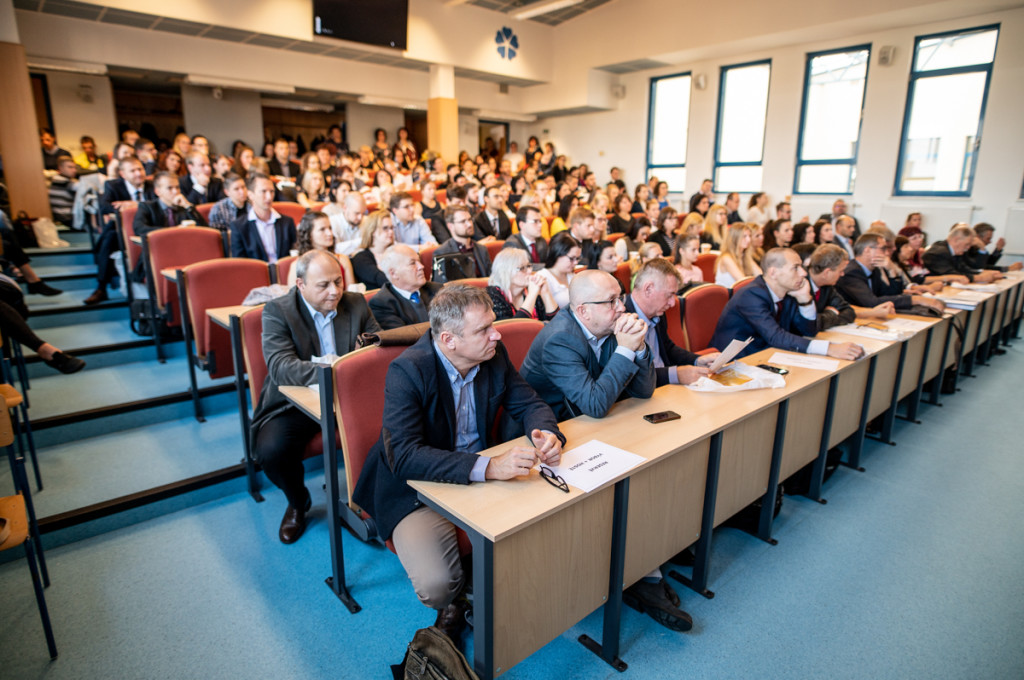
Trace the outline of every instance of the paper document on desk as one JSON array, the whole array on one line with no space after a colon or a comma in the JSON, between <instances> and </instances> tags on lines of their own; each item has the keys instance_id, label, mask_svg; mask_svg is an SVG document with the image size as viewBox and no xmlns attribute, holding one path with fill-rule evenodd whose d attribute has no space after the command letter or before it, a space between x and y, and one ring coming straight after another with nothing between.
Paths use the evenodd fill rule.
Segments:
<instances>
[{"instance_id":1,"label":"paper document on desk","mask_svg":"<svg viewBox=\"0 0 1024 680\"><path fill-rule=\"evenodd\" d=\"M899 318L893 318L886 321L885 324L888 328L903 331L908 331L914 333L925 330L931 326L934 322Z\"/></svg>"},{"instance_id":2,"label":"paper document on desk","mask_svg":"<svg viewBox=\"0 0 1024 680\"><path fill-rule=\"evenodd\" d=\"M745 348L752 342L753 337L749 337L746 341L740 341L734 338L728 345L708 368L710 374L716 373L724 366L730 362Z\"/></svg>"},{"instance_id":3,"label":"paper document on desk","mask_svg":"<svg viewBox=\"0 0 1024 680\"><path fill-rule=\"evenodd\" d=\"M828 331L888 341L898 341L906 339L912 336L913 332L900 330L889 326L887 322L876 322L867 323L854 323L831 327Z\"/></svg>"},{"instance_id":4,"label":"paper document on desk","mask_svg":"<svg viewBox=\"0 0 1024 680\"><path fill-rule=\"evenodd\" d=\"M692 391L726 393L756 389L772 389L785 387L785 377L764 369L741 362L734 362L728 368L721 370L713 376L703 376L694 382L685 386Z\"/></svg>"},{"instance_id":5,"label":"paper document on desk","mask_svg":"<svg viewBox=\"0 0 1024 680\"><path fill-rule=\"evenodd\" d=\"M554 473L561 477L569 484L585 492L590 492L632 468L642 463L645 459L640 456L596 440L592 440L562 453L560 467L549 466Z\"/></svg>"},{"instance_id":6,"label":"paper document on desk","mask_svg":"<svg viewBox=\"0 0 1024 680\"><path fill-rule=\"evenodd\" d=\"M819 370L832 371L838 370L839 366L839 361L825 357L812 355L775 352L769 359L768 363Z\"/></svg>"},{"instance_id":7,"label":"paper document on desk","mask_svg":"<svg viewBox=\"0 0 1024 680\"><path fill-rule=\"evenodd\" d=\"M951 287L957 289L991 293L998 293L1000 289L996 284L964 284L955 282L950 284Z\"/></svg>"}]
</instances>

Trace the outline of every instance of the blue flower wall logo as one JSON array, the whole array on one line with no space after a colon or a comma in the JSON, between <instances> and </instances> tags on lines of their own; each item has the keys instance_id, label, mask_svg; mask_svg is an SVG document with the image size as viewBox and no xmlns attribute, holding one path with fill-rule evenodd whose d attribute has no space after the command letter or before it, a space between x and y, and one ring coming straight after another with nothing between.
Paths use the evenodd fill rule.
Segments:
<instances>
[{"instance_id":1,"label":"blue flower wall logo","mask_svg":"<svg viewBox=\"0 0 1024 680\"><path fill-rule=\"evenodd\" d=\"M519 49L519 43L518 38L509 27L504 27L496 33L495 41L497 45L497 52L501 58L514 59Z\"/></svg>"}]
</instances>

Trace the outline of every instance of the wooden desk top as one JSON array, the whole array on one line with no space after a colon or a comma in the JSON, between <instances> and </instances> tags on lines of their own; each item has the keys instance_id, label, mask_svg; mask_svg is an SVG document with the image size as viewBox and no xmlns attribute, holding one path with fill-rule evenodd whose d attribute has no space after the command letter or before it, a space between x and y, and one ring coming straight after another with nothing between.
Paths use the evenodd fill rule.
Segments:
<instances>
[{"instance_id":1,"label":"wooden desk top","mask_svg":"<svg viewBox=\"0 0 1024 680\"><path fill-rule=\"evenodd\" d=\"M253 308L253 306L243 305L236 305L227 307L211 308L207 308L207 316L216 324L226 329L230 329L230 317L239 315L248 310Z\"/></svg>"},{"instance_id":2,"label":"wooden desk top","mask_svg":"<svg viewBox=\"0 0 1024 680\"><path fill-rule=\"evenodd\" d=\"M167 279L172 282L177 282L177 268L167 268L161 270L160 274Z\"/></svg>"},{"instance_id":3,"label":"wooden desk top","mask_svg":"<svg viewBox=\"0 0 1024 680\"><path fill-rule=\"evenodd\" d=\"M142 244L142 240L141 236L133 235L131 235L130 238L131 243L141 246Z\"/></svg>"},{"instance_id":4,"label":"wooden desk top","mask_svg":"<svg viewBox=\"0 0 1024 680\"><path fill-rule=\"evenodd\" d=\"M559 427L567 439L566 449L570 449L594 439L639 455L648 460L610 482L607 486L691 445L780 402L798 392L831 377L832 372L794 367L786 378L786 388L745 391L727 394L694 392L682 386L667 385L657 389L650 400L628 399L616 404L607 417L598 419L582 416L560 423ZM538 472L532 470L529 476L507 481L490 481L485 484L456 485L421 481L409 481L412 488L490 540L497 541L579 501L586 495L572 486L569 494L563 493L541 479ZM642 420L642 415L671 409L682 415L681 419L655 425ZM501 444L480 454L489 456L499 455L515 445L527 444L525 438ZM748 364L764 363L776 350L768 349L743 359ZM840 361L841 370L854 362Z\"/></svg>"},{"instance_id":5,"label":"wooden desk top","mask_svg":"<svg viewBox=\"0 0 1024 680\"><path fill-rule=\"evenodd\" d=\"M321 414L319 391L306 386L279 386L280 392L293 404L310 417L319 422Z\"/></svg>"}]
</instances>

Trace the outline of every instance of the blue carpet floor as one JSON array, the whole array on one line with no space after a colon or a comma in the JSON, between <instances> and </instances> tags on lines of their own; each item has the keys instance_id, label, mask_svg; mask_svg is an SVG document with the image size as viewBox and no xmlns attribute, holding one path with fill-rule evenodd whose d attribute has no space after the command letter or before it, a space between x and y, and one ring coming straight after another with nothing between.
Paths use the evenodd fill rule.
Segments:
<instances>
[{"instance_id":1,"label":"blue carpet floor","mask_svg":"<svg viewBox=\"0 0 1024 680\"><path fill-rule=\"evenodd\" d=\"M503 676L517 679L646 678L1024 678L1024 536L1017 513L1024 494L1024 464L1020 443L1020 381L1024 371L1024 340L1015 346L963 382L960 394L944 397L944 407L922 406L921 425L897 421L895 448L869 441L862 460L866 473L841 468L826 486L827 506L788 496L774 530L779 544L773 547L732 529L715 533L710 586L717 596L709 601L679 586L677 590L696 623L692 633L676 634L625 608L621 652L630 669L621 676L576 643L579 633L600 636L599 610ZM434 613L419 605L396 557L344 534L349 583L364 611L351 616L323 583L330 569L320 472L306 479L314 497L313 523L298 544L284 547L275 537L285 501L277 489L265 489L266 502L258 505L241 493L48 551L53 584L47 594L61 657L49 663L24 560L1 565L0 678L34 679L131 678L386 678L416 629L432 623Z\"/></svg>"}]
</instances>

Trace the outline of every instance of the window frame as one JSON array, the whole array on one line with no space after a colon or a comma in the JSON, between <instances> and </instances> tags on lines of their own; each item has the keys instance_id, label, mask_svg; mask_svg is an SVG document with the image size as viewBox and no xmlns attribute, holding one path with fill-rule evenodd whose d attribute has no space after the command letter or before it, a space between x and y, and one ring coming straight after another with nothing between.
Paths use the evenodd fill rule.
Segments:
<instances>
[{"instance_id":1,"label":"window frame","mask_svg":"<svg viewBox=\"0 0 1024 680\"><path fill-rule=\"evenodd\" d=\"M649 87L648 114L645 165L645 182L649 179L653 170L662 169L687 169L688 149L684 149L684 162L680 164L652 164L654 134L654 112L656 101L656 86L659 81L683 77L690 77L690 94L687 113L687 148L689 144L689 117L692 106L692 95L693 79L692 70L651 77ZM681 188L673 193L682 193L685 189Z\"/></svg>"},{"instance_id":2,"label":"window frame","mask_svg":"<svg viewBox=\"0 0 1024 680\"><path fill-rule=\"evenodd\" d=\"M718 186L718 168L723 167L759 167L763 169L765 140L767 133L768 106L770 99L773 70L771 58L734 64L720 67L718 101L718 108L716 118L716 129L712 172L713 192L720 193L727 191L732 192L732 189L725 189ZM767 64L769 68L769 78L765 104L765 122L762 132L762 137L760 153L760 160L756 162L748 161L740 161L720 162L719 158L721 143L723 106L725 93L725 84L727 72L734 69L743 68ZM762 176L762 186L757 191L763 190L763 173ZM738 193L750 193L745 190Z\"/></svg>"},{"instance_id":3,"label":"window frame","mask_svg":"<svg viewBox=\"0 0 1024 680\"><path fill-rule=\"evenodd\" d=\"M1001 23L987 25L916 36L913 48L913 57L908 78L908 84L893 192L893 196L971 197L973 190L973 185L983 132L983 128L995 59L998 51L998 43L1001 36ZM918 81L927 78L965 74L970 73L985 73L985 84L979 111L974 147L970 160L966 191L926 191L901 189L904 164L904 155L908 141L909 125L912 112L913 99ZM987 63L917 72L920 42L924 40L985 31L995 30L997 34L992 60Z\"/></svg>"},{"instance_id":4,"label":"window frame","mask_svg":"<svg viewBox=\"0 0 1024 680\"><path fill-rule=\"evenodd\" d=\"M820 195L853 196L852 176L857 164L863 128L864 109L872 52L872 43L847 47L806 53L804 83L798 132L798 140L793 181L793 195ZM812 60L818 57L844 53L864 51L868 51L857 133L857 139L852 158L844 159L830 159L802 160L806 119L810 85ZM801 166L812 166L815 165L851 165L851 177L848 183L848 192L802 192L798 190Z\"/></svg>"}]
</instances>

